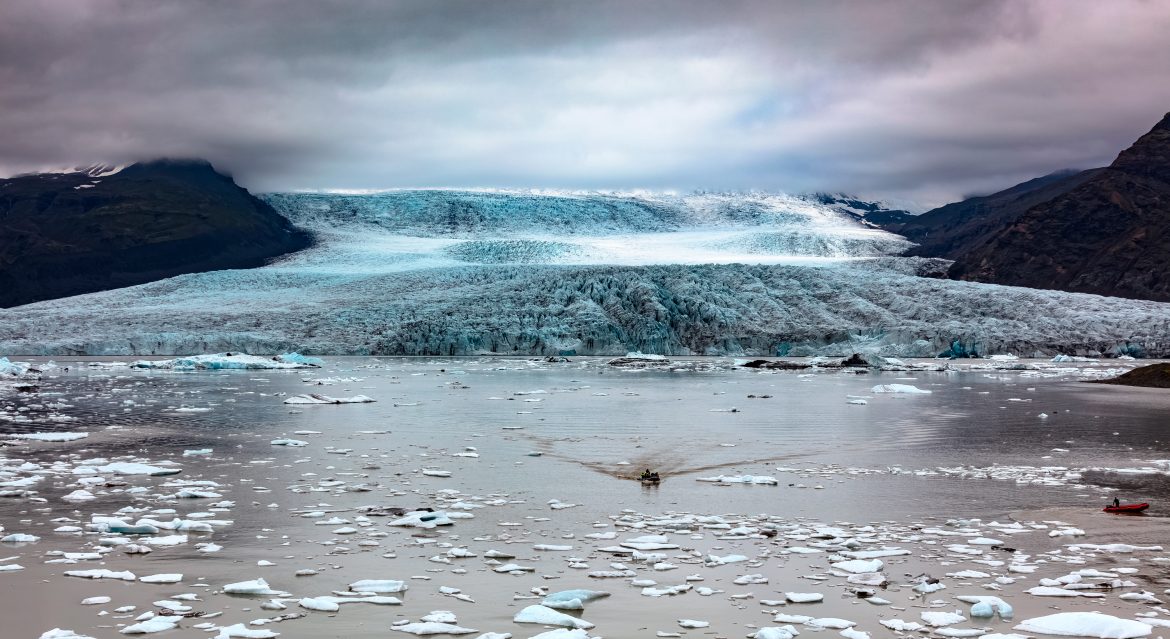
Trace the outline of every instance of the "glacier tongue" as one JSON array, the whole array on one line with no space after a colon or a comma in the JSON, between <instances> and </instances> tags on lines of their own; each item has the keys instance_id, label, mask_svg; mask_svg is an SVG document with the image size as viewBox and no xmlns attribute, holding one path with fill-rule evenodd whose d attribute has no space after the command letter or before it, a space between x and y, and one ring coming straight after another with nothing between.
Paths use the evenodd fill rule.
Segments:
<instances>
[{"instance_id":1,"label":"glacier tongue","mask_svg":"<svg viewBox=\"0 0 1170 639\"><path fill-rule=\"evenodd\" d=\"M676 355L846 355L857 351L897 357L1012 352L1028 355L1116 353L1170 356L1170 304L915 277L941 268L934 261L894 256L908 245L902 237L862 227L856 220L822 205L783 195L649 195L547 194L451 191L403 191L369 196L282 194L266 196L276 208L319 235L317 246L260 269L190 274L139 286L0 310L0 354L172 355L213 352L441 355L492 353L620 355L630 351Z\"/></svg>"},{"instance_id":2,"label":"glacier tongue","mask_svg":"<svg viewBox=\"0 0 1170 639\"><path fill-rule=\"evenodd\" d=\"M357 354L452 355L491 352L506 354L623 354L631 350L667 354L806 355L869 352L893 356L933 356L956 347L963 353L1137 352L1152 356L1170 356L1170 304L921 278L882 269L753 265L667 265L636 267L507 266L428 269L369 275L318 274L273 268L188 275L146 285L0 310L0 353L135 355L234 351Z\"/></svg>"}]
</instances>

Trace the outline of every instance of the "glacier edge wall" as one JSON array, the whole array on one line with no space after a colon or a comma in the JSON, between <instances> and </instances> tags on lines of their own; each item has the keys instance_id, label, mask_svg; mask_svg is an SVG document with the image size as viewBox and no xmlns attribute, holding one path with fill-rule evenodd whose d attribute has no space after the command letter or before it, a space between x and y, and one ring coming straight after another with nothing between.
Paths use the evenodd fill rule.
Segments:
<instances>
[{"instance_id":1,"label":"glacier edge wall","mask_svg":"<svg viewBox=\"0 0 1170 639\"><path fill-rule=\"evenodd\" d=\"M427 269L379 275L308 275L271 268L184 276L146 285L0 311L0 353L28 355L170 355L230 350L263 353L297 350L304 353L342 355L468 355L488 353L507 355L620 355L633 350L670 355L842 355L863 351L890 356L936 356L945 352L978 354L1013 353L1023 356L1108 353L1170 358L1170 304L921 278L857 264L826 267L727 265L593 266L512 266Z\"/></svg>"}]
</instances>

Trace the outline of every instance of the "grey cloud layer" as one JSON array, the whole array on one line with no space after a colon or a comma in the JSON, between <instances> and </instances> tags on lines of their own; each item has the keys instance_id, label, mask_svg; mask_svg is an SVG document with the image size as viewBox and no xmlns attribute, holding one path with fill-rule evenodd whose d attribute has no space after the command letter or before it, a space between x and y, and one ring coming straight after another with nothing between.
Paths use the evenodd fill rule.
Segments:
<instances>
[{"instance_id":1,"label":"grey cloud layer","mask_svg":"<svg viewBox=\"0 0 1170 639\"><path fill-rule=\"evenodd\" d=\"M1102 164L1170 109L1170 3L1073 1L667 2L440 1L436 2L0 0L0 172L164 155L206 157L257 189L447 186L831 189L935 201L996 187L1058 168Z\"/></svg>"}]
</instances>

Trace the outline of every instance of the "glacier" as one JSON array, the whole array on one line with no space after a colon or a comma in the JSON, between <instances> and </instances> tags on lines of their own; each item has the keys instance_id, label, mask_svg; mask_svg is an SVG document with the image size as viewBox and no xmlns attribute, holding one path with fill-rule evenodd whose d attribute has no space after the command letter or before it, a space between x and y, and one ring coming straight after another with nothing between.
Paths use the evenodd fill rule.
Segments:
<instances>
[{"instance_id":1,"label":"glacier","mask_svg":"<svg viewBox=\"0 0 1170 639\"><path fill-rule=\"evenodd\" d=\"M263 196L276 209L317 236L317 245L258 269L188 274L143 285L0 310L0 353L30 355L179 355L222 352L357 355L621 355L631 351L669 355L847 355L857 352L897 357L963 356L1008 353L1029 357L1122 355L1170 357L1170 304L944 280L919 276L940 271L938 260L897 257L910 243L899 236L865 226L849 215L811 200L781 194L733 193L658 194L509 191L406 190L371 194L286 193Z\"/></svg>"}]
</instances>

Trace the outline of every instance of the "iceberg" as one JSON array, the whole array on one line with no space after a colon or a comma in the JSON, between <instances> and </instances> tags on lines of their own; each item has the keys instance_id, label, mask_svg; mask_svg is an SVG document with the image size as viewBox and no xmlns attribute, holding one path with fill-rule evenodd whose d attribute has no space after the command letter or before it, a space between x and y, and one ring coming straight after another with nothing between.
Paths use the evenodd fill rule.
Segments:
<instances>
[{"instance_id":1,"label":"iceberg","mask_svg":"<svg viewBox=\"0 0 1170 639\"><path fill-rule=\"evenodd\" d=\"M933 392L929 390L920 389L913 385L901 384L890 384L886 385L875 385L870 391L874 393L890 393L913 394L930 394Z\"/></svg>"},{"instance_id":2,"label":"iceberg","mask_svg":"<svg viewBox=\"0 0 1170 639\"><path fill-rule=\"evenodd\" d=\"M713 477L697 478L697 481L732 484L778 485L778 481L775 477L769 476L754 476L750 475L736 476L725 476L722 475Z\"/></svg>"},{"instance_id":3,"label":"iceberg","mask_svg":"<svg viewBox=\"0 0 1170 639\"><path fill-rule=\"evenodd\" d=\"M325 365L324 360L314 357L308 357L294 352L277 355L275 359L281 362L289 364L297 364L309 367L320 367Z\"/></svg>"},{"instance_id":4,"label":"iceberg","mask_svg":"<svg viewBox=\"0 0 1170 639\"><path fill-rule=\"evenodd\" d=\"M543 605L530 605L518 612L512 620L516 623L527 623L554 626L562 626L574 629L589 629L595 627L592 623L563 613Z\"/></svg>"},{"instance_id":5,"label":"iceberg","mask_svg":"<svg viewBox=\"0 0 1170 639\"><path fill-rule=\"evenodd\" d=\"M257 370L314 368L324 364L319 360L304 357L296 353L291 353L270 358L250 355L242 353L223 352L223 353L191 356L165 360L138 360L130 365L135 368L185 371L200 370Z\"/></svg>"},{"instance_id":6,"label":"iceberg","mask_svg":"<svg viewBox=\"0 0 1170 639\"><path fill-rule=\"evenodd\" d=\"M1102 639L1133 639L1151 634L1153 630L1151 626L1140 622L1095 612L1063 612L1036 618L1027 619L1013 629L1040 634L1062 636L1095 637Z\"/></svg>"},{"instance_id":7,"label":"iceberg","mask_svg":"<svg viewBox=\"0 0 1170 639\"><path fill-rule=\"evenodd\" d=\"M0 357L0 375L17 376L22 376L26 374L29 368L27 364L19 362L12 362L6 357Z\"/></svg>"},{"instance_id":8,"label":"iceberg","mask_svg":"<svg viewBox=\"0 0 1170 639\"><path fill-rule=\"evenodd\" d=\"M38 433L10 434L4 436L13 439L47 442L68 442L88 437L90 433L86 432L42 432Z\"/></svg>"},{"instance_id":9,"label":"iceberg","mask_svg":"<svg viewBox=\"0 0 1170 639\"><path fill-rule=\"evenodd\" d=\"M540 604L546 607L558 610L583 610L586 604L601 598L610 597L609 592L580 589L575 589L548 594Z\"/></svg>"},{"instance_id":10,"label":"iceberg","mask_svg":"<svg viewBox=\"0 0 1170 639\"><path fill-rule=\"evenodd\" d=\"M284 400L283 404L338 404L365 403L371 403L377 401L364 395L359 395L351 397L332 397L315 393L313 394L304 394L292 396Z\"/></svg>"},{"instance_id":11,"label":"iceberg","mask_svg":"<svg viewBox=\"0 0 1170 639\"><path fill-rule=\"evenodd\" d=\"M232 594L288 596L287 593L271 589L265 579L259 578L255 580L228 584L223 587L223 592Z\"/></svg>"},{"instance_id":12,"label":"iceberg","mask_svg":"<svg viewBox=\"0 0 1170 639\"><path fill-rule=\"evenodd\" d=\"M348 585L349 590L356 592L371 593L398 593L406 591L410 586L404 581L390 580L359 580Z\"/></svg>"},{"instance_id":13,"label":"iceberg","mask_svg":"<svg viewBox=\"0 0 1170 639\"><path fill-rule=\"evenodd\" d=\"M451 623L435 622L417 622L400 625L391 626L392 630L403 632L420 636L443 634L458 635L475 633L478 630L462 627Z\"/></svg>"}]
</instances>

